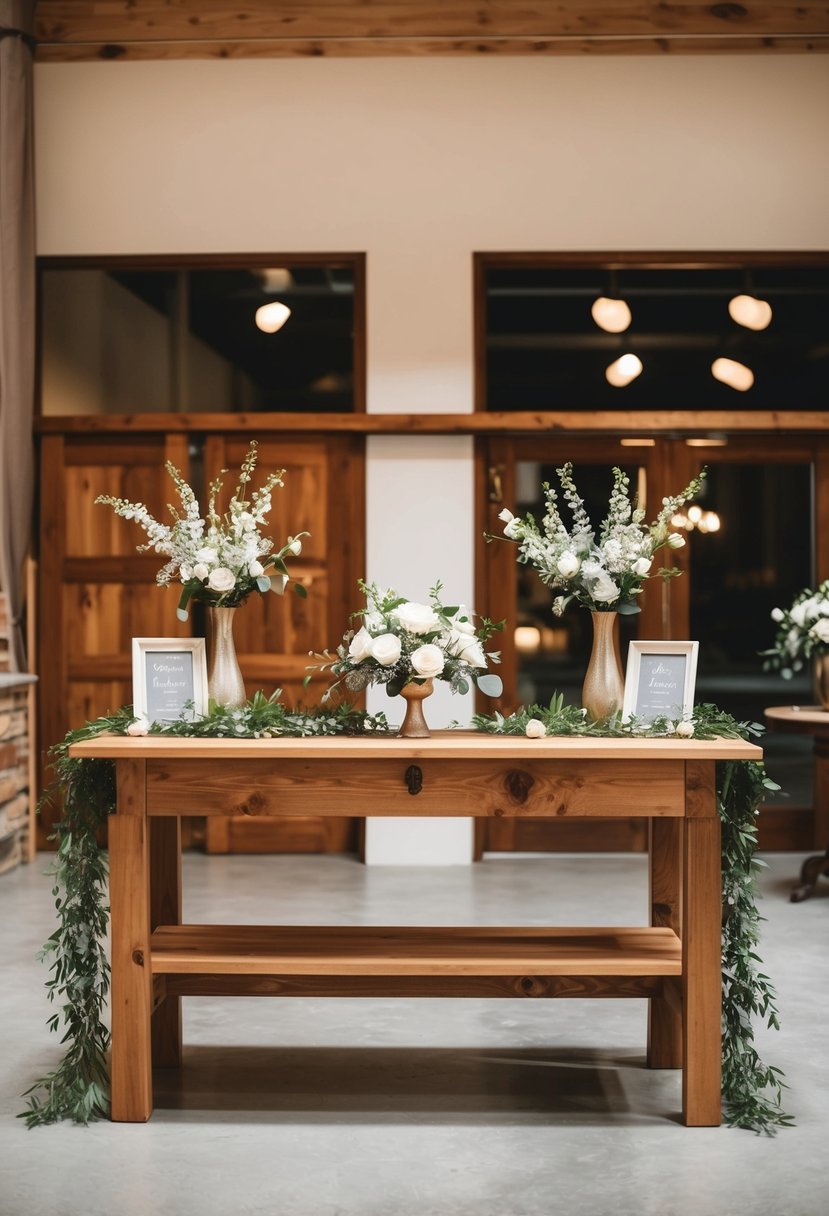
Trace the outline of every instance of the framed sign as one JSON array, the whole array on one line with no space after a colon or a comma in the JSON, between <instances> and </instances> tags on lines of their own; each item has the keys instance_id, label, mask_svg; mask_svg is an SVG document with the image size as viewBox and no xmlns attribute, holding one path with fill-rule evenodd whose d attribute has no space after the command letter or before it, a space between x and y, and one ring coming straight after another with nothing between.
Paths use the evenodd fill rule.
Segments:
<instances>
[{"instance_id":1,"label":"framed sign","mask_svg":"<svg viewBox=\"0 0 829 1216\"><path fill-rule=\"evenodd\" d=\"M150 723L177 721L184 717L207 713L208 704L206 659L204 639L173 638L132 638L133 710L135 715L146 718Z\"/></svg>"},{"instance_id":2,"label":"framed sign","mask_svg":"<svg viewBox=\"0 0 829 1216\"><path fill-rule=\"evenodd\" d=\"M632 641L629 647L623 706L623 720L635 717L647 724L662 716L672 720L688 719L692 716L698 653L698 641Z\"/></svg>"}]
</instances>

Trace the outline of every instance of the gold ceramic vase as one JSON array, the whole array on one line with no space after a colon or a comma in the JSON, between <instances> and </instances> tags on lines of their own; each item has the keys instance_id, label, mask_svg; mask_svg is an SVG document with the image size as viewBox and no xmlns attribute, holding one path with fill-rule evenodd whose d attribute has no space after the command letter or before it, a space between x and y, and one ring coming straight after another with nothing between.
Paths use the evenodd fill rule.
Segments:
<instances>
[{"instance_id":1,"label":"gold ceramic vase","mask_svg":"<svg viewBox=\"0 0 829 1216\"><path fill-rule=\"evenodd\" d=\"M430 738L430 732L423 713L422 701L433 693L433 681L430 677L421 684L409 683L402 688L400 694L407 703L406 713L397 737L403 738Z\"/></svg>"},{"instance_id":2,"label":"gold ceramic vase","mask_svg":"<svg viewBox=\"0 0 829 1216\"><path fill-rule=\"evenodd\" d=\"M618 614L614 612L597 612L591 612L594 633L592 650L582 689L582 704L591 720L597 720L622 709L624 690L624 683L618 651L616 622Z\"/></svg>"},{"instance_id":3,"label":"gold ceramic vase","mask_svg":"<svg viewBox=\"0 0 829 1216\"><path fill-rule=\"evenodd\" d=\"M813 685L814 695L818 704L825 710L829 711L829 653L813 655Z\"/></svg>"},{"instance_id":4,"label":"gold ceramic vase","mask_svg":"<svg viewBox=\"0 0 829 1216\"><path fill-rule=\"evenodd\" d=\"M208 606L208 694L211 699L224 706L237 706L245 703L246 696L244 683L237 659L233 636L233 621L236 608Z\"/></svg>"}]
</instances>

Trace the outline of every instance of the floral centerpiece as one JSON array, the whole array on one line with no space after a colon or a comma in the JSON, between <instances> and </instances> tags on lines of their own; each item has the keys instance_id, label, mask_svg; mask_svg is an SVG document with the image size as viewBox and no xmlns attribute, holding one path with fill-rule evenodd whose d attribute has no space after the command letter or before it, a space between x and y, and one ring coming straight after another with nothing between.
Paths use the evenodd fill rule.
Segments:
<instances>
[{"instance_id":1,"label":"floral centerpiece","mask_svg":"<svg viewBox=\"0 0 829 1216\"><path fill-rule=\"evenodd\" d=\"M188 604L192 600L220 607L238 607L252 592L283 592L289 580L286 558L301 554L303 533L289 539L275 552L273 541L259 532L271 508L273 487L283 487L284 469L270 473L260 490L248 490L258 460L257 443L254 439L242 464L236 489L224 515L216 507L224 482L225 469L210 483L207 516L203 517L194 491L170 461L165 466L177 489L182 511L168 503L172 524L161 523L152 516L144 504L108 495L99 495L94 502L111 506L118 516L138 523L147 534L147 541L137 546L138 553L152 550L169 558L156 575L157 584L166 587L178 581L182 586L178 610L179 619L186 621ZM293 589L303 597L306 593L301 583L292 583Z\"/></svg>"},{"instance_id":2,"label":"floral centerpiece","mask_svg":"<svg viewBox=\"0 0 829 1216\"><path fill-rule=\"evenodd\" d=\"M224 514L219 511L218 502L224 483L225 469L210 483L207 515L203 516L195 493L171 461L165 466L175 485L181 504L180 509L168 503L172 523L163 523L155 519L144 504L109 495L99 495L94 502L111 506L118 516L136 522L145 531L148 541L136 547L139 552L153 551L167 559L155 578L161 587L180 584L181 592L177 612L179 620L187 620L190 601L205 602L211 611L211 660L208 680L211 696L229 705L245 701L244 685L232 645L231 613L220 613L222 609L235 609L254 592L282 594L290 580L286 559L301 554L303 533L289 537L277 550L272 539L262 534L272 503L272 490L283 485L284 469L271 472L258 490L250 488L258 458L257 443L253 440L243 461L235 490ZM300 597L307 594L301 582L290 582Z\"/></svg>"},{"instance_id":3,"label":"floral centerpiece","mask_svg":"<svg viewBox=\"0 0 829 1216\"><path fill-rule=\"evenodd\" d=\"M485 643L504 626L481 617L476 627L472 613L463 605L445 606L440 599L442 584L438 581L430 590L428 604L410 601L392 589L381 590L375 583L359 582L366 599L366 607L352 615L360 620L358 627L347 631L334 656L327 651L314 657L321 660L309 670L327 670L337 678L322 696L327 701L341 684L351 692L359 692L372 684L384 685L389 696L403 695L409 702L401 734L428 736L419 703L432 692L435 678L447 682L454 692L467 693L473 684L488 696L499 696L502 690L501 677L487 672L488 664L500 662L499 652L485 652Z\"/></svg>"},{"instance_id":4,"label":"floral centerpiece","mask_svg":"<svg viewBox=\"0 0 829 1216\"><path fill-rule=\"evenodd\" d=\"M774 608L770 616L778 627L774 645L763 653L765 670L779 671L783 679L789 679L809 665L813 665L815 693L823 707L829 709L829 580L825 580L815 589L805 588L795 597L788 609Z\"/></svg>"},{"instance_id":5,"label":"floral centerpiece","mask_svg":"<svg viewBox=\"0 0 829 1216\"><path fill-rule=\"evenodd\" d=\"M531 513L521 518L504 509L499 517L505 524L504 537L519 544L518 562L532 565L545 585L560 592L551 605L553 613L559 617L572 599L596 614L607 614L608 620L594 619L596 634L583 694L584 705L595 718L621 709L623 682L612 634L616 613L633 614L641 610L636 598L642 594L644 581L656 575L668 580L682 572L674 566L653 570L654 555L665 546L675 550L685 545L685 537L670 529L671 518L686 501L699 494L705 474L704 470L678 495L663 498L660 511L653 523L645 524L645 511L631 501L629 477L615 466L607 515L597 530L590 519L572 476L573 466L569 461L556 471L571 518L569 527L562 517L557 490L547 482L544 486L546 509L540 525Z\"/></svg>"}]
</instances>

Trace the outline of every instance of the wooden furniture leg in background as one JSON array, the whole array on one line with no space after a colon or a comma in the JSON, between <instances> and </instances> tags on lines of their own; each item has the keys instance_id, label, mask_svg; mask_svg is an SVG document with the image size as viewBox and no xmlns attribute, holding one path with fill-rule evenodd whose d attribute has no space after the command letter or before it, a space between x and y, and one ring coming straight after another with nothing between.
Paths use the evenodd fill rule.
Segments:
<instances>
[{"instance_id":1,"label":"wooden furniture leg in background","mask_svg":"<svg viewBox=\"0 0 829 1216\"><path fill-rule=\"evenodd\" d=\"M146 812L145 761L119 760L117 764L117 813L109 819L112 986L111 997L112 1027L111 1074L112 1098L112 1120L122 1122L144 1122L152 1112L152 1071L151 1038L152 990L150 947L149 833Z\"/></svg>"},{"instance_id":2,"label":"wooden furniture leg in background","mask_svg":"<svg viewBox=\"0 0 829 1216\"><path fill-rule=\"evenodd\" d=\"M150 926L153 931L160 925L181 925L182 901L181 868L181 819L177 817L157 817L147 820L150 831ZM155 1067L173 1068L181 1065L182 1031L181 1000L180 996L164 995L154 1009L152 1016L152 1062Z\"/></svg>"},{"instance_id":3,"label":"wooden furniture leg in background","mask_svg":"<svg viewBox=\"0 0 829 1216\"><path fill-rule=\"evenodd\" d=\"M684 822L683 909L682 918L683 964L683 1121L688 1126L719 1126L721 1119L721 835L716 809L714 762L688 763L686 767L686 818Z\"/></svg>"},{"instance_id":4,"label":"wooden furniture leg in background","mask_svg":"<svg viewBox=\"0 0 829 1216\"><path fill-rule=\"evenodd\" d=\"M650 922L652 926L668 927L681 936L682 846L684 820L677 818L651 818L649 825ZM665 995L649 998L647 1062L649 1068L681 1068L683 1060L682 1042L681 985L670 986L666 980Z\"/></svg>"}]
</instances>

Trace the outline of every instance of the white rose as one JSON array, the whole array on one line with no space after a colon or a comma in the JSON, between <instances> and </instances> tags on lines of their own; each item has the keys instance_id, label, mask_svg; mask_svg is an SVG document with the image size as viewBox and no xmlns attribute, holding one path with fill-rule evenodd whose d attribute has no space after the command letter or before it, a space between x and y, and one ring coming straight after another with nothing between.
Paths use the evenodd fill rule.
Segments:
<instances>
[{"instance_id":1,"label":"white rose","mask_svg":"<svg viewBox=\"0 0 829 1216\"><path fill-rule=\"evenodd\" d=\"M258 560L254 560L249 563L248 572L251 577L257 578L264 575L264 567Z\"/></svg>"},{"instance_id":2,"label":"white rose","mask_svg":"<svg viewBox=\"0 0 829 1216\"><path fill-rule=\"evenodd\" d=\"M607 573L601 572L596 577L590 588L590 595L593 600L599 603L610 603L616 600L620 593L619 587Z\"/></svg>"},{"instance_id":3,"label":"white rose","mask_svg":"<svg viewBox=\"0 0 829 1216\"><path fill-rule=\"evenodd\" d=\"M145 718L139 717L127 727L127 734L134 737L142 737L149 735L149 723Z\"/></svg>"},{"instance_id":4,"label":"white rose","mask_svg":"<svg viewBox=\"0 0 829 1216\"><path fill-rule=\"evenodd\" d=\"M218 555L216 550L208 546L197 551L196 558L198 562L208 565L215 563L218 559Z\"/></svg>"},{"instance_id":5,"label":"white rose","mask_svg":"<svg viewBox=\"0 0 829 1216\"><path fill-rule=\"evenodd\" d=\"M231 590L235 587L236 579L232 571L225 567L218 567L209 573L208 586L211 590L221 593L225 593Z\"/></svg>"},{"instance_id":6,"label":"white rose","mask_svg":"<svg viewBox=\"0 0 829 1216\"><path fill-rule=\"evenodd\" d=\"M414 602L407 602L398 606L393 613L400 622L404 629L413 634L420 635L439 629L439 619L433 609L429 606Z\"/></svg>"},{"instance_id":7,"label":"white rose","mask_svg":"<svg viewBox=\"0 0 829 1216\"><path fill-rule=\"evenodd\" d=\"M829 619L825 618L821 618L812 626L809 632L811 636L815 637L819 641L824 644L829 643Z\"/></svg>"},{"instance_id":8,"label":"white rose","mask_svg":"<svg viewBox=\"0 0 829 1216\"><path fill-rule=\"evenodd\" d=\"M472 667L481 668L487 668L487 659L481 643L477 638L466 635L456 635L454 641L453 653Z\"/></svg>"},{"instance_id":9,"label":"white rose","mask_svg":"<svg viewBox=\"0 0 829 1216\"><path fill-rule=\"evenodd\" d=\"M195 577L203 581L208 578L209 571L207 566L203 563L197 563L192 570Z\"/></svg>"},{"instance_id":10,"label":"white rose","mask_svg":"<svg viewBox=\"0 0 829 1216\"><path fill-rule=\"evenodd\" d=\"M525 730L525 735L529 738L541 738L547 735L546 728L543 722L535 718L531 718L527 723Z\"/></svg>"},{"instance_id":11,"label":"white rose","mask_svg":"<svg viewBox=\"0 0 829 1216\"><path fill-rule=\"evenodd\" d=\"M411 656L411 664L416 675L426 678L437 676L443 671L445 663L445 657L440 648L433 644L425 644L413 652Z\"/></svg>"},{"instance_id":12,"label":"white rose","mask_svg":"<svg viewBox=\"0 0 829 1216\"><path fill-rule=\"evenodd\" d=\"M358 663L371 656L373 652L372 647L372 639L365 627L361 627L352 639L349 645L348 651L349 655L354 661Z\"/></svg>"},{"instance_id":13,"label":"white rose","mask_svg":"<svg viewBox=\"0 0 829 1216\"><path fill-rule=\"evenodd\" d=\"M694 734L695 727L693 722L685 720L676 724L676 735L683 738L691 738Z\"/></svg>"},{"instance_id":14,"label":"white rose","mask_svg":"<svg viewBox=\"0 0 829 1216\"><path fill-rule=\"evenodd\" d=\"M300 538L293 539L289 538L288 548L291 553L296 556L300 555L302 551L302 543Z\"/></svg>"},{"instance_id":15,"label":"white rose","mask_svg":"<svg viewBox=\"0 0 829 1216\"><path fill-rule=\"evenodd\" d=\"M393 634L387 633L371 640L371 654L380 665L386 667L390 666L397 662L401 653L401 643L400 638Z\"/></svg>"},{"instance_id":16,"label":"white rose","mask_svg":"<svg viewBox=\"0 0 829 1216\"><path fill-rule=\"evenodd\" d=\"M685 537L678 533L669 533L667 540L668 546L674 549L678 549L685 546L686 542Z\"/></svg>"},{"instance_id":17,"label":"white rose","mask_svg":"<svg viewBox=\"0 0 829 1216\"><path fill-rule=\"evenodd\" d=\"M632 571L636 576L641 577L645 576L650 570L652 563L652 558L641 557L634 562L632 567Z\"/></svg>"},{"instance_id":18,"label":"white rose","mask_svg":"<svg viewBox=\"0 0 829 1216\"><path fill-rule=\"evenodd\" d=\"M452 619L452 627L453 633L458 634L473 635L476 630L470 618L469 610L463 605L460 605L456 614Z\"/></svg>"},{"instance_id":19,"label":"white rose","mask_svg":"<svg viewBox=\"0 0 829 1216\"><path fill-rule=\"evenodd\" d=\"M569 551L565 551L558 560L556 566L559 574L566 579L571 579L578 571L580 567L580 560L575 554Z\"/></svg>"},{"instance_id":20,"label":"white rose","mask_svg":"<svg viewBox=\"0 0 829 1216\"><path fill-rule=\"evenodd\" d=\"M784 615L783 611L779 608L774 608L771 613L771 619L777 623L781 623L784 619Z\"/></svg>"}]
</instances>

